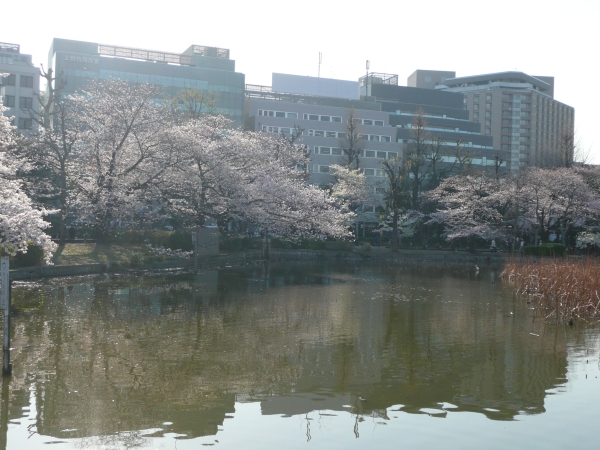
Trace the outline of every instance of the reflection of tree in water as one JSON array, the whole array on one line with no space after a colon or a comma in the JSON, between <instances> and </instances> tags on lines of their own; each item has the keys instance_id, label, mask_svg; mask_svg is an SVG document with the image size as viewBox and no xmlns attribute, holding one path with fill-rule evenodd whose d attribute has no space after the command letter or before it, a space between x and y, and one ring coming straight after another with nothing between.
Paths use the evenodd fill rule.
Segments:
<instances>
[{"instance_id":1,"label":"reflection of tree in water","mask_svg":"<svg viewBox=\"0 0 600 450\"><path fill-rule=\"evenodd\" d=\"M107 436L106 446L146 438L128 430L162 429L165 421L173 422L168 431L191 437L215 434L227 415L234 412L235 394L243 394L260 401L263 414L305 415L314 410L317 399L321 409L343 410L347 402L356 416L355 433L359 433L359 422L366 416L385 418L389 407L400 403L404 412L419 412L423 408L440 409L440 402L453 403L460 410L480 411L492 418L511 418L520 412L542 413L545 391L566 377L565 342L548 327L537 340L528 335L532 325L523 314L509 317L506 310L486 301L498 287L464 278L449 276L447 271L390 268L346 267L342 270L309 266L271 267L268 280L260 269L219 273L211 292L209 280L198 288L193 276L124 278L91 278L69 290L55 280L49 288L27 289L28 296L45 295L41 309L21 315L15 326L15 336L32 347L15 358L15 380L27 379L26 372L33 373L38 406L37 432L62 438L86 438L81 445L103 445L89 436Z\"/></svg>"}]
</instances>

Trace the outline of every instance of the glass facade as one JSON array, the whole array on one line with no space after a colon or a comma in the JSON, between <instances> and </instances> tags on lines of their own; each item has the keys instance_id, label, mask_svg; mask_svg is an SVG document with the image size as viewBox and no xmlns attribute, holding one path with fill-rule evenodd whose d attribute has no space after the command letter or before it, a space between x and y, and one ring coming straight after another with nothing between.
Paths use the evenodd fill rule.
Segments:
<instances>
[{"instance_id":1,"label":"glass facade","mask_svg":"<svg viewBox=\"0 0 600 450\"><path fill-rule=\"evenodd\" d=\"M192 65L175 64L153 61L103 56L98 53L99 45L90 43L60 39L54 39L50 55L50 65L56 73L61 73L67 82L65 93L71 94L85 87L90 80L103 79L119 79L134 83L147 83L160 86L165 96L174 98L182 89L196 89L214 94L216 110L233 120L233 126L242 126L243 119L245 75L234 71L234 61L228 60L220 64L212 64L203 60L215 58L197 55L190 59ZM210 67L220 67L215 69Z\"/></svg>"}]
</instances>

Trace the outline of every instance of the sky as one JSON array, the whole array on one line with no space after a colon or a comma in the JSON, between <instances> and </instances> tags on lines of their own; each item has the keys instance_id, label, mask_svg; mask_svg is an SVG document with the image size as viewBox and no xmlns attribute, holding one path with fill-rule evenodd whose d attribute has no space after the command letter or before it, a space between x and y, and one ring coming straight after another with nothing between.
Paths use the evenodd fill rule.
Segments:
<instances>
[{"instance_id":1,"label":"sky","mask_svg":"<svg viewBox=\"0 0 600 450\"><path fill-rule=\"evenodd\" d=\"M575 128L580 145L594 163L600 164L600 140L594 131L600 118L600 93L593 74L600 74L600 0L504 0L497 2L478 0L454 0L353 2L334 0L304 0L300 2L270 1L179 1L156 2L132 0L104 0L100 2L85 0L28 0L26 9L20 7L3 17L0 27L0 41L19 44L22 53L31 54L36 65L47 65L48 51L54 37L170 52L182 52L193 44L212 46L230 49L230 57L236 61L236 70L246 74L246 83L271 86L271 72L317 76L319 71L319 53L322 53L321 77L355 80L366 73L365 62L370 60L370 71L397 74L401 85L406 85L406 78L417 69L454 71L460 76L515 70L529 74L555 76L555 99L575 108Z\"/></svg>"}]
</instances>

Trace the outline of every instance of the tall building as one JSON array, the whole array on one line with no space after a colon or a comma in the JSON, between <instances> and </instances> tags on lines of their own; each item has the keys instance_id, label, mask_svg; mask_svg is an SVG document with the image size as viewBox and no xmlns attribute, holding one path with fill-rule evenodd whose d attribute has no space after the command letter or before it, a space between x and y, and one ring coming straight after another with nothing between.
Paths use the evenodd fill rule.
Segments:
<instances>
[{"instance_id":1,"label":"tall building","mask_svg":"<svg viewBox=\"0 0 600 450\"><path fill-rule=\"evenodd\" d=\"M4 43L0 42L0 74L4 74L0 79L0 92L4 106L9 107L5 114L10 117L14 117L14 126L27 135L34 127L34 123L31 118L33 112L40 110L37 96L39 92L39 69L33 65L31 55L20 53L20 46L16 44Z\"/></svg>"},{"instance_id":2,"label":"tall building","mask_svg":"<svg viewBox=\"0 0 600 450\"><path fill-rule=\"evenodd\" d=\"M495 143L508 153L511 172L516 173L521 166L559 166L571 163L573 159L574 109L554 99L554 78L546 76L531 76L521 72L504 72L463 77L455 77L453 72L431 71L417 71L408 78L412 86L463 94L464 109L469 112L470 119L480 123L484 134L493 137Z\"/></svg>"},{"instance_id":3,"label":"tall building","mask_svg":"<svg viewBox=\"0 0 600 450\"><path fill-rule=\"evenodd\" d=\"M193 45L182 53L176 53L148 50L55 38L50 49L48 67L67 81L65 93L70 94L84 87L90 80L114 78L131 82L146 83L160 86L167 97L174 97L184 89L197 89L205 92L214 99L217 112L225 115L234 121L234 126L242 126L244 101L245 75L235 71L235 61L231 59L229 50L221 48Z\"/></svg>"}]
</instances>

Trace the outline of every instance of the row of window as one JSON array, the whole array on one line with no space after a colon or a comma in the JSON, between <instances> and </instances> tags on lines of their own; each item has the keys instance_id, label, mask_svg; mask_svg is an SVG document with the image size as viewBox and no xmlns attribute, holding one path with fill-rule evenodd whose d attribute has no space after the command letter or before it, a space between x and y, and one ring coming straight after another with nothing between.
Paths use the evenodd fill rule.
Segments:
<instances>
[{"instance_id":1,"label":"row of window","mask_svg":"<svg viewBox=\"0 0 600 450\"><path fill-rule=\"evenodd\" d=\"M19 102L20 108L25 109L31 109L33 106L33 98L29 97L19 97ZM9 108L17 106L15 101L16 97L14 96L6 95L3 100L4 106Z\"/></svg>"},{"instance_id":2,"label":"row of window","mask_svg":"<svg viewBox=\"0 0 600 450\"><path fill-rule=\"evenodd\" d=\"M258 111L258 115L260 116L275 117L292 119L296 119L298 118L298 114L294 112L275 111L271 110L265 110L259 109Z\"/></svg>"},{"instance_id":3,"label":"row of window","mask_svg":"<svg viewBox=\"0 0 600 450\"><path fill-rule=\"evenodd\" d=\"M20 87L33 88L33 76L29 76L21 75L20 78ZM1 84L5 86L16 86L16 74L10 74L10 75L3 77Z\"/></svg>"},{"instance_id":4,"label":"row of window","mask_svg":"<svg viewBox=\"0 0 600 450\"><path fill-rule=\"evenodd\" d=\"M363 150L359 153L361 157L370 158L387 159L398 158L398 152L391 152L371 150ZM315 146L314 150L315 154L341 156L343 153L342 149L338 147Z\"/></svg>"},{"instance_id":5,"label":"row of window","mask_svg":"<svg viewBox=\"0 0 600 450\"><path fill-rule=\"evenodd\" d=\"M392 159L398 157L398 153L396 152L377 151L373 150L364 150L362 151L361 152L361 156L367 158Z\"/></svg>"},{"instance_id":6,"label":"row of window","mask_svg":"<svg viewBox=\"0 0 600 450\"><path fill-rule=\"evenodd\" d=\"M361 134L361 139L369 141L390 142L391 142L391 137L389 136L380 135L366 134Z\"/></svg>"},{"instance_id":7,"label":"row of window","mask_svg":"<svg viewBox=\"0 0 600 450\"><path fill-rule=\"evenodd\" d=\"M364 168L365 169L360 169L362 173L366 176L379 177L385 177L386 175L384 169ZM313 164L313 173L317 173L328 174L333 172L333 169L328 165L321 165Z\"/></svg>"},{"instance_id":8,"label":"row of window","mask_svg":"<svg viewBox=\"0 0 600 450\"><path fill-rule=\"evenodd\" d=\"M336 156L342 155L342 149L337 147L336 147L315 146L315 154L328 155L338 155Z\"/></svg>"},{"instance_id":9,"label":"row of window","mask_svg":"<svg viewBox=\"0 0 600 450\"><path fill-rule=\"evenodd\" d=\"M267 132L279 134L290 135L290 136L296 134L296 129L294 128L288 127L266 126L262 126L262 131Z\"/></svg>"},{"instance_id":10,"label":"row of window","mask_svg":"<svg viewBox=\"0 0 600 450\"><path fill-rule=\"evenodd\" d=\"M309 114L305 113L304 115L303 113L303 119L306 120L312 120L317 121L330 122L341 123L342 121L342 117L338 116L323 115L313 114Z\"/></svg>"},{"instance_id":11,"label":"row of window","mask_svg":"<svg viewBox=\"0 0 600 450\"><path fill-rule=\"evenodd\" d=\"M346 138L346 133L344 132L329 131L323 130L315 130L312 129L308 130L308 135L311 136L319 137L338 138Z\"/></svg>"}]
</instances>

